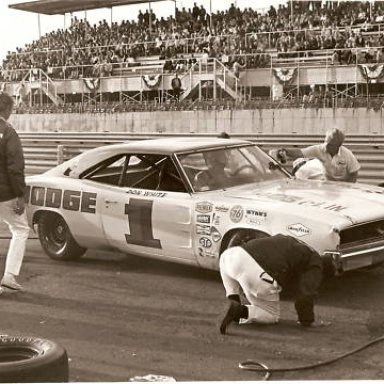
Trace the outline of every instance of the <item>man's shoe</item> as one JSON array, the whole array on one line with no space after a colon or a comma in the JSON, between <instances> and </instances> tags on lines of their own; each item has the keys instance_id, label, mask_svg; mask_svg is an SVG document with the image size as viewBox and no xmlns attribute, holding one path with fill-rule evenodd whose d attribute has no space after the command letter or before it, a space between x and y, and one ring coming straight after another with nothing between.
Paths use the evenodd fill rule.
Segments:
<instances>
[{"instance_id":1,"label":"man's shoe","mask_svg":"<svg viewBox=\"0 0 384 384\"><path fill-rule=\"evenodd\" d=\"M227 305L224 317L221 322L220 327L220 333L222 334L226 334L226 329L230 323L235 322L233 321L239 322L240 319L243 312L242 305L236 301L232 300L231 299Z\"/></svg>"},{"instance_id":2,"label":"man's shoe","mask_svg":"<svg viewBox=\"0 0 384 384\"><path fill-rule=\"evenodd\" d=\"M17 282L14 276L10 274L6 274L1 281L1 286L4 287L8 288L12 290L21 291L23 290L23 287L18 283Z\"/></svg>"}]
</instances>

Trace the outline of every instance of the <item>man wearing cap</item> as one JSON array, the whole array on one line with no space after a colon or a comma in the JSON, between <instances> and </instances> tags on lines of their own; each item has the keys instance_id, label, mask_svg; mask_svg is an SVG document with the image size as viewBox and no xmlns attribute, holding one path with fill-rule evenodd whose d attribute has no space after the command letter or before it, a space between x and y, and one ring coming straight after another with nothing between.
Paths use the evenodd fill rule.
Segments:
<instances>
[{"instance_id":1,"label":"man wearing cap","mask_svg":"<svg viewBox=\"0 0 384 384\"><path fill-rule=\"evenodd\" d=\"M1 281L1 286L14 290L22 290L22 286L15 280L19 274L24 256L27 241L29 233L29 228L25 211L25 207L24 196L26 189L24 170L24 156L19 136L8 120L12 112L14 102L11 96L5 93L0 93L0 220L7 224L12 235L6 259L4 275Z\"/></svg>"},{"instance_id":2,"label":"man wearing cap","mask_svg":"<svg viewBox=\"0 0 384 384\"><path fill-rule=\"evenodd\" d=\"M320 255L306 244L290 236L278 234L267 238L253 239L240 246L230 247L220 255L220 273L228 301L225 311L220 323L220 333L225 335L228 325L234 322L242 324L252 323L273 324L279 321L280 315L279 292L283 289L290 289L294 291L295 297L295 307L298 317L298 323L305 327L325 324L315 323L314 308L314 300L321 282L323 273L323 265ZM242 305L240 295L244 293L248 303Z\"/></svg>"},{"instance_id":3,"label":"man wearing cap","mask_svg":"<svg viewBox=\"0 0 384 384\"><path fill-rule=\"evenodd\" d=\"M284 163L287 158L293 160L303 157L306 158L315 158L321 161L324 168L325 179L333 181L356 182L360 165L358 161L351 151L343 145L345 139L345 135L341 130L334 128L326 133L324 144L313 145L302 149L296 148L284 148L277 151L278 160Z\"/></svg>"}]
</instances>

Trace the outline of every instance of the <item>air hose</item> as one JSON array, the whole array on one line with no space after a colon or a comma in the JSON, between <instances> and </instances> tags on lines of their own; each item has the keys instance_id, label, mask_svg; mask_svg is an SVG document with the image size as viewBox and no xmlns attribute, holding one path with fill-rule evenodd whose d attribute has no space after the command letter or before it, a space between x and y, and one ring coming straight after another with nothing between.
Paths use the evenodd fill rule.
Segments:
<instances>
[{"instance_id":1,"label":"air hose","mask_svg":"<svg viewBox=\"0 0 384 384\"><path fill-rule=\"evenodd\" d=\"M282 368L268 368L265 364L251 360L239 363L239 368L242 369L252 371L261 372L265 373L263 380L268 380L273 372L282 372L299 371L311 369L327 365L335 362L369 347L384 340L384 335L370 341L363 345L339 356L335 358L321 362L313 364L300 366L296 367Z\"/></svg>"}]
</instances>

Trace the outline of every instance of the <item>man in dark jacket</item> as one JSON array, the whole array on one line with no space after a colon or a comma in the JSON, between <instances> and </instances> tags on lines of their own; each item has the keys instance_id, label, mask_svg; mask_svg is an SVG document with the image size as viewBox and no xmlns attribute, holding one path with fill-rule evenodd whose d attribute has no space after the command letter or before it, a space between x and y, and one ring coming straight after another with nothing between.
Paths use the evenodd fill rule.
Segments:
<instances>
[{"instance_id":1,"label":"man in dark jacket","mask_svg":"<svg viewBox=\"0 0 384 384\"><path fill-rule=\"evenodd\" d=\"M280 234L270 237L250 240L243 245L230 248L223 252L220 259L220 271L223 283L229 303L220 325L220 332L225 335L227 326L232 322L249 323L253 322L267 324L278 323L280 316L279 293L282 289L291 288L295 289L295 308L297 312L299 324L309 328L314 322L314 300L322 279L322 263L320 255L306 244L292 237ZM250 304L241 305L240 295L242 291Z\"/></svg>"},{"instance_id":2,"label":"man in dark jacket","mask_svg":"<svg viewBox=\"0 0 384 384\"><path fill-rule=\"evenodd\" d=\"M14 100L7 93L0 93L0 220L7 224L12 236L6 259L4 275L1 281L1 286L16 290L22 290L22 286L18 284L15 278L19 274L24 256L26 244L28 238L29 230L25 209L24 195L26 190L24 171L24 158L21 143L18 135L10 123L7 122L12 112Z\"/></svg>"}]
</instances>

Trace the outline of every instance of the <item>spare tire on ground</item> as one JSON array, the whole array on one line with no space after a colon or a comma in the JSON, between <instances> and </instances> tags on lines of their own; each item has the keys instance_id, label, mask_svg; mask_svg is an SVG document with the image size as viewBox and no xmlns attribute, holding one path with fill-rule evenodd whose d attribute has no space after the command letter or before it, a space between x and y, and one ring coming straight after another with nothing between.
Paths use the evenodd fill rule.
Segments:
<instances>
[{"instance_id":1,"label":"spare tire on ground","mask_svg":"<svg viewBox=\"0 0 384 384\"><path fill-rule=\"evenodd\" d=\"M63 348L55 342L50 340L32 337L6 336L0 336L0 383L21 383L68 382L69 377L68 360L67 354L64 348Z\"/></svg>"}]
</instances>

